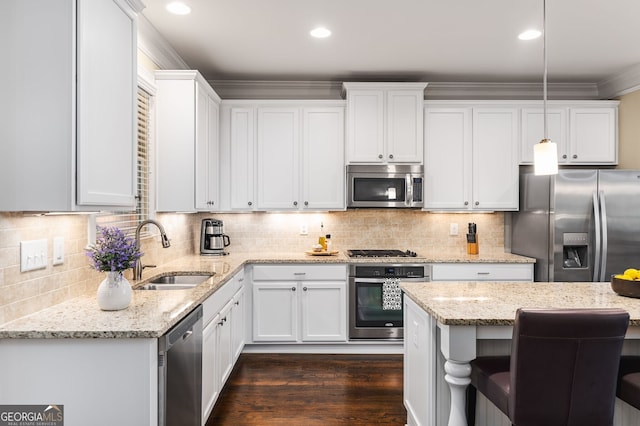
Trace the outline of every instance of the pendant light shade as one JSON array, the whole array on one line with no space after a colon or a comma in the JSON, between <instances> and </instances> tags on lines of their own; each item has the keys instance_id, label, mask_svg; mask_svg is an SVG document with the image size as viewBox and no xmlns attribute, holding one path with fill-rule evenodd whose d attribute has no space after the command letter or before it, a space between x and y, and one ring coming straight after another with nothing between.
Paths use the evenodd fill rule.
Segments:
<instances>
[{"instance_id":1,"label":"pendant light shade","mask_svg":"<svg viewBox=\"0 0 640 426\"><path fill-rule=\"evenodd\" d=\"M544 65L543 78L543 109L544 131L544 137L539 143L534 146L534 175L552 175L558 173L558 166L557 145L551 141L548 137L547 110L547 63L546 40L546 0L543 0L543 30L542 34L543 40L543 61Z\"/></svg>"},{"instance_id":2,"label":"pendant light shade","mask_svg":"<svg viewBox=\"0 0 640 426\"><path fill-rule=\"evenodd\" d=\"M543 139L542 141L534 146L534 175L550 175L557 174L558 172L557 145L548 139Z\"/></svg>"}]
</instances>

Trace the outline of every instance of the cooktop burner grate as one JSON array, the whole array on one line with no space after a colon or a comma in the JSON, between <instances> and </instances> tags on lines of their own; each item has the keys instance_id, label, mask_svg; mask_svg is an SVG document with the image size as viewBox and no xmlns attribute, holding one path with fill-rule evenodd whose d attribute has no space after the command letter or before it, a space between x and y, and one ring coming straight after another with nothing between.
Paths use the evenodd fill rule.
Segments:
<instances>
[{"instance_id":1,"label":"cooktop burner grate","mask_svg":"<svg viewBox=\"0 0 640 426\"><path fill-rule=\"evenodd\" d=\"M418 255L416 253L409 250L404 251L398 250L376 249L351 249L346 251L349 257L411 257L415 257Z\"/></svg>"}]
</instances>

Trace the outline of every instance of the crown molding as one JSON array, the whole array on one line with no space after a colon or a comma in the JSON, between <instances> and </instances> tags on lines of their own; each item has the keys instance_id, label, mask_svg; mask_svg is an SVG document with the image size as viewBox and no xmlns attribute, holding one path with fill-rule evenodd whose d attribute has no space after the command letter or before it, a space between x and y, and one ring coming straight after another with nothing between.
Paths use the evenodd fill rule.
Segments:
<instances>
[{"instance_id":1,"label":"crown molding","mask_svg":"<svg viewBox=\"0 0 640 426\"><path fill-rule=\"evenodd\" d=\"M235 80L209 80L209 83L220 96L222 99L321 99L332 100L341 99L342 82L334 81L279 81Z\"/></svg>"},{"instance_id":2,"label":"crown molding","mask_svg":"<svg viewBox=\"0 0 640 426\"><path fill-rule=\"evenodd\" d=\"M156 64L161 69L190 69L184 61L165 39L142 14L138 16L138 48Z\"/></svg>"},{"instance_id":3,"label":"crown molding","mask_svg":"<svg viewBox=\"0 0 640 426\"><path fill-rule=\"evenodd\" d=\"M601 98L609 99L629 93L640 89L640 64L636 64L599 82L598 87Z\"/></svg>"},{"instance_id":4,"label":"crown molding","mask_svg":"<svg viewBox=\"0 0 640 426\"><path fill-rule=\"evenodd\" d=\"M511 83L459 82L432 82L427 87L425 94L425 100L454 100L458 99L465 100L481 99L486 100L520 100L541 99L543 95L543 83ZM549 99L598 99L597 85L590 83L549 83L547 90Z\"/></svg>"},{"instance_id":5,"label":"crown molding","mask_svg":"<svg viewBox=\"0 0 640 426\"><path fill-rule=\"evenodd\" d=\"M210 84L222 99L343 99L342 92L342 82L338 81L262 81L240 80L209 80ZM472 100L476 99L491 100L525 100L542 98L542 83L486 83L430 82L425 91L425 100ZM599 99L597 85L592 83L552 83L547 86L549 99L557 99L588 100Z\"/></svg>"}]
</instances>

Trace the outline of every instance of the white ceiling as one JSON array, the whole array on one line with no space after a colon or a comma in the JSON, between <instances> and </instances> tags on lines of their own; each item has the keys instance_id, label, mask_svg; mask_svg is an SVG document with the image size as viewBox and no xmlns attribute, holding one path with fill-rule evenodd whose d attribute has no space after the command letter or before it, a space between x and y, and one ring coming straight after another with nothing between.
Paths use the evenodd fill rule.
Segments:
<instances>
[{"instance_id":1,"label":"white ceiling","mask_svg":"<svg viewBox=\"0 0 640 426\"><path fill-rule=\"evenodd\" d=\"M542 75L542 39L526 42L516 39L520 32L530 27L542 28L542 0L184 0L192 7L192 14L185 16L170 15L163 7L170 0L143 0L146 6L143 14L191 68L198 69L208 80L320 80L324 81L365 80L402 80L440 82L539 82ZM640 0L547 0L547 45L549 82L597 83L640 65ZM329 39L313 39L307 33L319 24L332 30L333 34Z\"/></svg>"}]
</instances>

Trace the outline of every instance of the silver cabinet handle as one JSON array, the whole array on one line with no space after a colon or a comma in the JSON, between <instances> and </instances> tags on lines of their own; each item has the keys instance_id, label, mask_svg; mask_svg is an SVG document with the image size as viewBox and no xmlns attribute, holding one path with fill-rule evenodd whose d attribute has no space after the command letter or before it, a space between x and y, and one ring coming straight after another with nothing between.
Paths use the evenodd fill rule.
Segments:
<instances>
[{"instance_id":1,"label":"silver cabinet handle","mask_svg":"<svg viewBox=\"0 0 640 426\"><path fill-rule=\"evenodd\" d=\"M252 202L250 200L248 203L249 206L252 206Z\"/></svg>"},{"instance_id":2,"label":"silver cabinet handle","mask_svg":"<svg viewBox=\"0 0 640 426\"><path fill-rule=\"evenodd\" d=\"M309 204L308 200L307 202L306 200L304 203L305 206L308 206Z\"/></svg>"},{"instance_id":3,"label":"silver cabinet handle","mask_svg":"<svg viewBox=\"0 0 640 426\"><path fill-rule=\"evenodd\" d=\"M490 275L490 272L477 272L477 275Z\"/></svg>"},{"instance_id":4,"label":"silver cabinet handle","mask_svg":"<svg viewBox=\"0 0 640 426\"><path fill-rule=\"evenodd\" d=\"M240 302L238 301L236 301L235 304L237 306L239 306Z\"/></svg>"},{"instance_id":5,"label":"silver cabinet handle","mask_svg":"<svg viewBox=\"0 0 640 426\"><path fill-rule=\"evenodd\" d=\"M470 203L467 201L465 201L464 204L466 206Z\"/></svg>"},{"instance_id":6,"label":"silver cabinet handle","mask_svg":"<svg viewBox=\"0 0 640 426\"><path fill-rule=\"evenodd\" d=\"M306 275L306 272L294 272L293 275L298 276L302 276Z\"/></svg>"},{"instance_id":7,"label":"silver cabinet handle","mask_svg":"<svg viewBox=\"0 0 640 426\"><path fill-rule=\"evenodd\" d=\"M393 159L394 157L391 153L389 156L390 159Z\"/></svg>"},{"instance_id":8,"label":"silver cabinet handle","mask_svg":"<svg viewBox=\"0 0 640 426\"><path fill-rule=\"evenodd\" d=\"M563 157L561 158L566 159L567 157L567 155L565 154L561 156Z\"/></svg>"},{"instance_id":9,"label":"silver cabinet handle","mask_svg":"<svg viewBox=\"0 0 640 426\"><path fill-rule=\"evenodd\" d=\"M573 159L577 159L578 157L575 153L572 157Z\"/></svg>"},{"instance_id":10,"label":"silver cabinet handle","mask_svg":"<svg viewBox=\"0 0 640 426\"><path fill-rule=\"evenodd\" d=\"M476 200L475 205L478 206L479 204L478 200L477 202Z\"/></svg>"},{"instance_id":11,"label":"silver cabinet handle","mask_svg":"<svg viewBox=\"0 0 640 426\"><path fill-rule=\"evenodd\" d=\"M305 287L307 286L303 287L303 291L307 291L307 287Z\"/></svg>"},{"instance_id":12,"label":"silver cabinet handle","mask_svg":"<svg viewBox=\"0 0 640 426\"><path fill-rule=\"evenodd\" d=\"M296 287L294 286L295 287L291 287L291 291L295 291L294 292L296 291Z\"/></svg>"},{"instance_id":13,"label":"silver cabinet handle","mask_svg":"<svg viewBox=\"0 0 640 426\"><path fill-rule=\"evenodd\" d=\"M383 157L382 153L381 155L380 153L378 156L379 159L382 159Z\"/></svg>"},{"instance_id":14,"label":"silver cabinet handle","mask_svg":"<svg viewBox=\"0 0 640 426\"><path fill-rule=\"evenodd\" d=\"M296 202L295 200L293 203L294 206L297 206L298 204L297 200Z\"/></svg>"}]
</instances>

